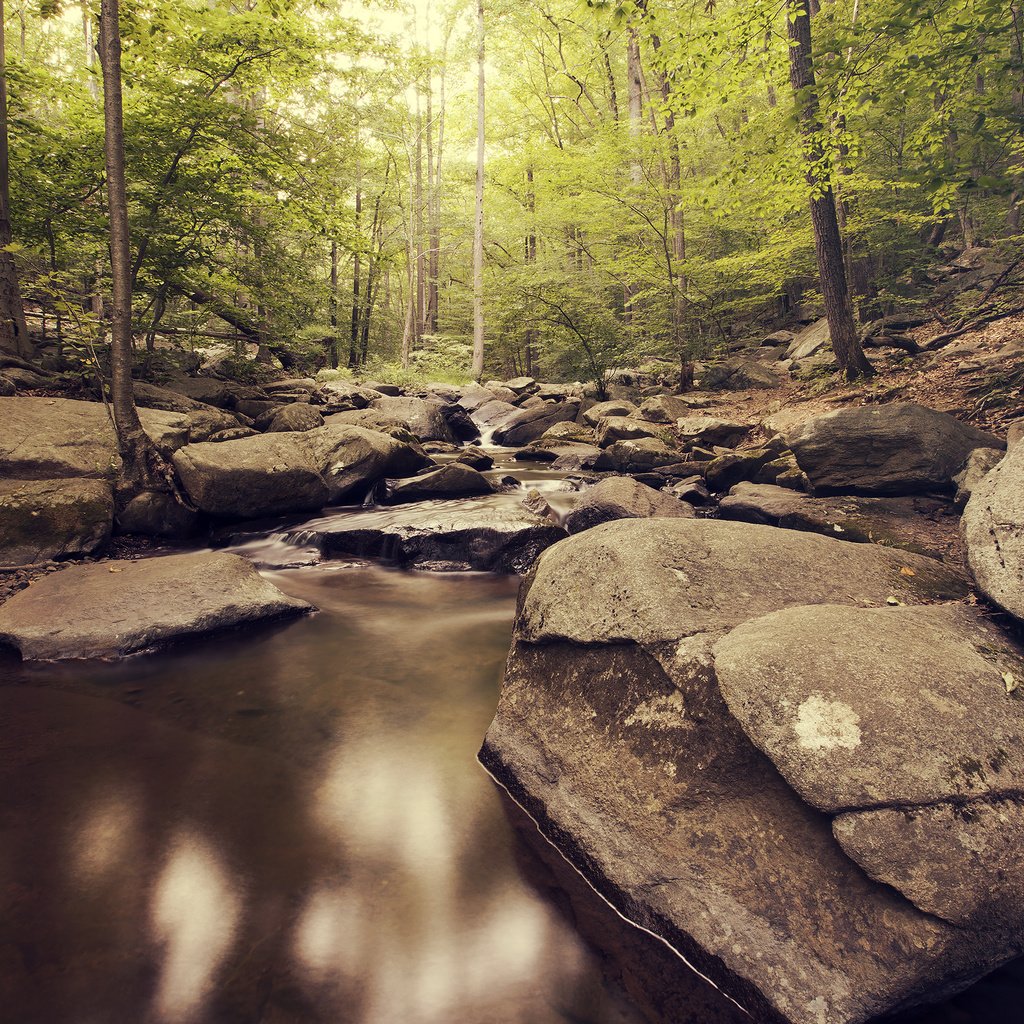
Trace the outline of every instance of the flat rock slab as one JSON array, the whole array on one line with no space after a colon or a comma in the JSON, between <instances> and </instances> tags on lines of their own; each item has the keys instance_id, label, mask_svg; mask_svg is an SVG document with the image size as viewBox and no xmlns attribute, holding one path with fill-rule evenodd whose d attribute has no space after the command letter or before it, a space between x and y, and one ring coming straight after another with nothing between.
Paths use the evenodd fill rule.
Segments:
<instances>
[{"instance_id":1,"label":"flat rock slab","mask_svg":"<svg viewBox=\"0 0 1024 1024\"><path fill-rule=\"evenodd\" d=\"M249 562L234 554L201 552L128 561L113 561L74 566L44 577L0 605L0 641L17 649L24 660L53 660L118 657L152 648L187 636L202 635L245 624L291 616L314 610L307 602L288 597L263 578Z\"/></svg>"},{"instance_id":2,"label":"flat rock slab","mask_svg":"<svg viewBox=\"0 0 1024 1024\"><path fill-rule=\"evenodd\" d=\"M343 554L388 559L402 565L439 571L479 570L506 573L524 573L540 553L566 536L566 531L549 520L512 503L496 504L493 498L448 501L426 501L413 506L327 517L307 523L298 532L304 543L318 543L327 555Z\"/></svg>"},{"instance_id":3,"label":"flat rock slab","mask_svg":"<svg viewBox=\"0 0 1024 1024\"><path fill-rule=\"evenodd\" d=\"M967 548L967 562L980 590L992 601L1019 619L1024 619L1024 443L1017 442L1010 450L1006 457L976 485L964 511L962 522L963 535Z\"/></svg>"},{"instance_id":4,"label":"flat rock slab","mask_svg":"<svg viewBox=\"0 0 1024 1024\"><path fill-rule=\"evenodd\" d=\"M4 423L0 443L0 477L22 479L52 479L74 477L114 479L119 469L120 462L113 425L103 404L53 398L14 397L0 399L0 422ZM140 408L139 414L144 428L159 449L169 452L187 443L190 423L185 415Z\"/></svg>"},{"instance_id":5,"label":"flat rock slab","mask_svg":"<svg viewBox=\"0 0 1024 1024\"><path fill-rule=\"evenodd\" d=\"M961 556L959 521L951 504L941 499L921 496L888 498L847 496L816 497L775 485L741 482L732 488L729 494L721 500L719 507L722 518L817 533L837 539L862 543L875 543L910 551L959 564Z\"/></svg>"},{"instance_id":6,"label":"flat rock slab","mask_svg":"<svg viewBox=\"0 0 1024 1024\"><path fill-rule=\"evenodd\" d=\"M839 409L807 420L785 433L785 439L816 493L831 494L903 495L954 489L954 478L961 472L974 448L1005 448L1001 439L927 407L908 403Z\"/></svg>"},{"instance_id":7,"label":"flat rock slab","mask_svg":"<svg viewBox=\"0 0 1024 1024\"><path fill-rule=\"evenodd\" d=\"M112 488L108 481L81 478L62 480L0 480L0 566L15 566L68 557L80 557L94 554L105 546L111 535L114 510Z\"/></svg>"}]
</instances>

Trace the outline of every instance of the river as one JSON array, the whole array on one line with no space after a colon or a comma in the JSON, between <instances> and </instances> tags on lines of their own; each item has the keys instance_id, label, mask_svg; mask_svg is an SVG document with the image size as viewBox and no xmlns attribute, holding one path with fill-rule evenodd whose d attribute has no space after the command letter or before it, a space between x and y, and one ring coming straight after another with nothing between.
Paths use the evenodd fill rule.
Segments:
<instances>
[{"instance_id":1,"label":"river","mask_svg":"<svg viewBox=\"0 0 1024 1024\"><path fill-rule=\"evenodd\" d=\"M646 1020L734 1024L744 1018L652 939L625 924L579 882L482 770L474 757L495 708L519 580L486 574L402 571L357 559L321 561L291 525L238 539L233 548L253 558L280 589L316 604L320 613L294 622L201 640L121 662L23 666L10 654L0 660L0 1021L23 1024L636 1024ZM1024 977L1013 967L920 1019L932 1024L1020 1021ZM556 473L499 460L493 475L513 473L564 511L573 500ZM338 510L331 515L402 515L395 511ZM497 503L520 501L521 492L485 499Z\"/></svg>"}]
</instances>

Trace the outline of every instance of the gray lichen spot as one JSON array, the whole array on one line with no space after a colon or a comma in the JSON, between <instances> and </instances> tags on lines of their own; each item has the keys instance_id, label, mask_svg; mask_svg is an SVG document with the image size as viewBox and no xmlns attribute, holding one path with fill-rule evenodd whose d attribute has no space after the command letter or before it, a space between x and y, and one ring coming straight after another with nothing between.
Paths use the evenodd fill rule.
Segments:
<instances>
[{"instance_id":1,"label":"gray lichen spot","mask_svg":"<svg viewBox=\"0 0 1024 1024\"><path fill-rule=\"evenodd\" d=\"M831 750L836 748L855 749L861 742L861 732L859 726L859 717L850 706L842 702L830 700L819 694L813 694L800 704L794 728L799 744L802 748L815 751Z\"/></svg>"}]
</instances>

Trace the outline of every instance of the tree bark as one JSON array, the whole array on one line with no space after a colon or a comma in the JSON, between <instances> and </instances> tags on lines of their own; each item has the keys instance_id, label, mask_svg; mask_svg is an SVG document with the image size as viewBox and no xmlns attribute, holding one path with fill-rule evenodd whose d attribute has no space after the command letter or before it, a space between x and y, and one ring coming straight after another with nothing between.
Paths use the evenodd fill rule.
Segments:
<instances>
[{"instance_id":1,"label":"tree bark","mask_svg":"<svg viewBox=\"0 0 1024 1024\"><path fill-rule=\"evenodd\" d=\"M476 381L483 376L484 358L483 262L483 210L484 188L485 135L485 29L483 0L478 0L477 9L478 59L476 185L473 260L474 328L472 375Z\"/></svg>"},{"instance_id":2,"label":"tree bark","mask_svg":"<svg viewBox=\"0 0 1024 1024\"><path fill-rule=\"evenodd\" d=\"M790 81L794 93L804 144L807 167L806 178L810 188L810 205L820 283L832 344L840 370L850 379L870 375L874 372L861 347L853 317L835 201L821 136L822 131L813 65L809 0L794 0L787 17L789 45Z\"/></svg>"},{"instance_id":3,"label":"tree bark","mask_svg":"<svg viewBox=\"0 0 1024 1024\"><path fill-rule=\"evenodd\" d=\"M157 456L141 424L135 403L132 376L132 277L126 184L121 71L121 49L118 0L101 0L99 46L103 77L104 121L105 126L104 145L107 185L112 284L112 301L110 309L111 339L111 403L122 463L121 477L122 491L129 494L153 485Z\"/></svg>"},{"instance_id":4,"label":"tree bark","mask_svg":"<svg viewBox=\"0 0 1024 1024\"><path fill-rule=\"evenodd\" d=\"M358 248L353 256L353 276L350 338L348 360L348 365L351 369L357 365L357 357L360 326L361 270L361 258ZM357 245L361 243L360 239L362 228L362 165L361 160L357 155L356 176L355 209L355 232L357 240Z\"/></svg>"},{"instance_id":5,"label":"tree bark","mask_svg":"<svg viewBox=\"0 0 1024 1024\"><path fill-rule=\"evenodd\" d=\"M328 342L328 350L330 366L333 370L339 368L338 305L338 270L339 270L337 241L332 239L330 252L329 311L329 319L331 332Z\"/></svg>"},{"instance_id":6,"label":"tree bark","mask_svg":"<svg viewBox=\"0 0 1024 1024\"><path fill-rule=\"evenodd\" d=\"M9 191L9 160L5 42L4 35L4 3L0 0L0 248L0 288L0 349L23 358L30 358L33 353L33 346L29 338L14 257L9 249L13 236L10 220Z\"/></svg>"}]
</instances>

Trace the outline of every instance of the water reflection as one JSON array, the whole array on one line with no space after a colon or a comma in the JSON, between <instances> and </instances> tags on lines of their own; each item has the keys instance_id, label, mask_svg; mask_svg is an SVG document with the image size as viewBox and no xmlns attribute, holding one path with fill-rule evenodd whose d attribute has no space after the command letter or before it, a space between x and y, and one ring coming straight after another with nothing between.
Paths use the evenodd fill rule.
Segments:
<instances>
[{"instance_id":1,"label":"water reflection","mask_svg":"<svg viewBox=\"0 0 1024 1024\"><path fill-rule=\"evenodd\" d=\"M324 609L318 616L246 635L216 638L119 664L23 666L9 658L0 662L0 988L3 1019L22 1024L232 1024L236 1022L447 1022L632 1024L636 1020L603 982L595 960L559 914L521 879L500 803L474 756L494 708L518 581L476 574L442 577L359 565L331 572L325 566L274 573L274 582Z\"/></svg>"}]
</instances>

